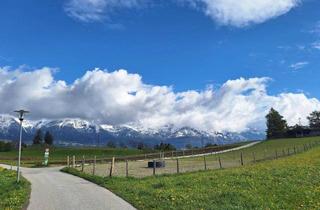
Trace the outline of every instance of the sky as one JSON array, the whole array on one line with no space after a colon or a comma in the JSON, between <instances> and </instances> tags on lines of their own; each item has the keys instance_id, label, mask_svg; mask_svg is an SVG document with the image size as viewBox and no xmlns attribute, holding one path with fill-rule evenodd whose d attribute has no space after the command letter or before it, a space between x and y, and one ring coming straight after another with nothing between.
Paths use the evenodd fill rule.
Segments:
<instances>
[{"instance_id":1,"label":"sky","mask_svg":"<svg viewBox=\"0 0 320 210\"><path fill-rule=\"evenodd\" d=\"M312 110L320 110L319 72L320 62L320 2L316 0L239 0L63 0L48 1L28 0L30 1L2 0L0 8L0 102L0 114L11 114L13 106L32 110L31 119L81 118L114 125L123 124L133 124L145 127L160 127L170 123L179 126L190 126L205 130L239 132L254 128L263 130L265 126L264 116L271 107L277 108L286 118L291 125L297 123L300 117L303 123L307 123L306 117Z\"/></svg>"}]
</instances>

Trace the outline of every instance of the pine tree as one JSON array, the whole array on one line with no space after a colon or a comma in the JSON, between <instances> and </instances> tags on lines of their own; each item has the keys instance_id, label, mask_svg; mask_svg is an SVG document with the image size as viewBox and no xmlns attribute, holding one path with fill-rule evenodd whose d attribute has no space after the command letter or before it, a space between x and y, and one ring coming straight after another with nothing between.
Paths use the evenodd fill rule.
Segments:
<instances>
[{"instance_id":1,"label":"pine tree","mask_svg":"<svg viewBox=\"0 0 320 210\"><path fill-rule=\"evenodd\" d=\"M54 139L50 132L48 130L45 134L45 136L44 140L47 145L52 145L54 140Z\"/></svg>"},{"instance_id":2,"label":"pine tree","mask_svg":"<svg viewBox=\"0 0 320 210\"><path fill-rule=\"evenodd\" d=\"M43 135L41 129L38 129L36 132L36 133L33 139L33 143L34 145L38 145L42 143L43 141Z\"/></svg>"},{"instance_id":3,"label":"pine tree","mask_svg":"<svg viewBox=\"0 0 320 210\"><path fill-rule=\"evenodd\" d=\"M283 116L280 115L279 112L272 108L271 108L269 112L266 116L267 132L266 130L267 135L267 139L281 138L286 136L287 128L287 124L286 120L284 120Z\"/></svg>"},{"instance_id":4,"label":"pine tree","mask_svg":"<svg viewBox=\"0 0 320 210\"><path fill-rule=\"evenodd\" d=\"M311 113L307 118L309 120L309 124L310 128L315 129L320 129L320 111L315 111Z\"/></svg>"}]
</instances>

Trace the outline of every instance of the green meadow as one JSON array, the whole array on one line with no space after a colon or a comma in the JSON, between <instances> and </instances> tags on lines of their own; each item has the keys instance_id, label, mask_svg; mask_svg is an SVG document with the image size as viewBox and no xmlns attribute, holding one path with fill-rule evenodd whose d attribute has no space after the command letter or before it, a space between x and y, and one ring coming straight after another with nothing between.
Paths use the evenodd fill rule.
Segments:
<instances>
[{"instance_id":1,"label":"green meadow","mask_svg":"<svg viewBox=\"0 0 320 210\"><path fill-rule=\"evenodd\" d=\"M0 209L7 210L19 210L25 208L29 198L30 190L30 183L23 178L21 179L20 184L16 183L16 172L0 168Z\"/></svg>"},{"instance_id":2,"label":"green meadow","mask_svg":"<svg viewBox=\"0 0 320 210\"><path fill-rule=\"evenodd\" d=\"M298 153L276 159L271 159L233 168L217 170L210 170L169 175L153 176L142 178L130 178L118 177L106 178L82 173L75 169L69 168L64 169L64 171L77 175L89 180L109 189L129 202L139 209L207 209L227 210L238 209L309 209L320 209L320 147L316 146L312 148L302 149L306 144L320 140L319 136L315 138L288 139L267 141L243 150L243 154L255 153L262 156L266 149L269 151L280 150L295 146L301 149ZM224 158L230 157L233 155L225 153Z\"/></svg>"},{"instance_id":3,"label":"green meadow","mask_svg":"<svg viewBox=\"0 0 320 210\"><path fill-rule=\"evenodd\" d=\"M49 163L53 165L58 164L64 163L65 164L67 160L67 156L72 156L74 155L80 160L84 154L88 158L93 158L95 155L99 158L110 158L114 156L126 156L143 154L147 151L135 149L114 148L110 148L80 147L67 148L61 147L50 147ZM32 166L41 165L44 158L44 154L45 148L42 146L30 146L23 149L22 152L22 165L27 166ZM17 156L19 151L13 150L15 151L4 152L0 152L0 162L2 163L11 164L15 165Z\"/></svg>"}]
</instances>

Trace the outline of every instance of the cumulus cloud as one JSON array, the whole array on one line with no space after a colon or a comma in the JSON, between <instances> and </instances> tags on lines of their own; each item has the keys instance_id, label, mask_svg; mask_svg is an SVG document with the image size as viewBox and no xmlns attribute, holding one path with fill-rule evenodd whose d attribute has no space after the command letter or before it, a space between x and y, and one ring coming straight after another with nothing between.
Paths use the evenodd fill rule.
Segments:
<instances>
[{"instance_id":1,"label":"cumulus cloud","mask_svg":"<svg viewBox=\"0 0 320 210\"><path fill-rule=\"evenodd\" d=\"M189 126L208 131L227 131L238 132L245 131L250 128L265 129L265 116L270 108L273 107L278 110L288 119L289 124L296 124L299 118L304 119L311 111L320 109L320 101L315 98L309 98L302 93L284 93L274 96L268 95L267 90L268 78L254 78L246 79L242 78L225 82L220 88L214 89L209 87L201 91L192 90L180 92L175 92L171 86L159 86L144 83L141 76L137 74L131 74L124 70L110 72L98 69L86 72L84 76L76 80L71 85L63 81L54 80L53 70L47 67L30 71L14 70L6 67L0 69L0 113L9 114L15 109L23 108L32 111L31 118L38 119L81 118L107 124L115 125L130 124L147 128L156 128L173 123L176 127Z\"/></svg>"},{"instance_id":2,"label":"cumulus cloud","mask_svg":"<svg viewBox=\"0 0 320 210\"><path fill-rule=\"evenodd\" d=\"M205 13L207 15L212 18L220 24L225 25L230 25L238 27L246 26L252 24L256 24L264 22L268 20L285 14L295 7L299 4L300 0L254 0L256 1L248 0L186 0L185 1L192 3L193 6L201 7Z\"/></svg>"},{"instance_id":3,"label":"cumulus cloud","mask_svg":"<svg viewBox=\"0 0 320 210\"><path fill-rule=\"evenodd\" d=\"M290 69L291 68L294 70L298 70L303 68L308 65L309 65L309 62L305 61L301 62L298 62L290 65Z\"/></svg>"},{"instance_id":4,"label":"cumulus cloud","mask_svg":"<svg viewBox=\"0 0 320 210\"><path fill-rule=\"evenodd\" d=\"M66 4L65 5L64 9L69 16L78 20L85 22L89 22L100 21L104 19L110 15L114 10L122 8L133 8L137 7L142 4L145 0L68 0Z\"/></svg>"},{"instance_id":5,"label":"cumulus cloud","mask_svg":"<svg viewBox=\"0 0 320 210\"><path fill-rule=\"evenodd\" d=\"M273 18L280 16L288 12L299 4L301 0L246 0L171 0L172 2L183 3L187 3L193 7L191 8L197 8L203 11L206 15L210 17L220 24L225 25L230 25L238 27L261 23ZM115 9L127 8L127 9L139 7L148 1L153 2L150 0L68 0L65 6L65 10L69 16L70 16L81 21L87 22L100 21L109 16Z\"/></svg>"}]
</instances>

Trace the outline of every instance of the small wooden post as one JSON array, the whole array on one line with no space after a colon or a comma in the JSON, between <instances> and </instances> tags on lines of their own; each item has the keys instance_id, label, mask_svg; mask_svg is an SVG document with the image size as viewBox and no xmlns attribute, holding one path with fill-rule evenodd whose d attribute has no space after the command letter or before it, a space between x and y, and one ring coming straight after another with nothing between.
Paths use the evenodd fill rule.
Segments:
<instances>
[{"instance_id":1,"label":"small wooden post","mask_svg":"<svg viewBox=\"0 0 320 210\"><path fill-rule=\"evenodd\" d=\"M96 156L94 156L93 169L93 173L92 171L93 175L95 175L96 169Z\"/></svg>"},{"instance_id":2,"label":"small wooden post","mask_svg":"<svg viewBox=\"0 0 320 210\"><path fill-rule=\"evenodd\" d=\"M206 156L204 154L203 159L204 157L204 169L207 170Z\"/></svg>"},{"instance_id":3,"label":"small wooden post","mask_svg":"<svg viewBox=\"0 0 320 210\"><path fill-rule=\"evenodd\" d=\"M278 154L277 150L275 150L276 160L278 158Z\"/></svg>"},{"instance_id":4,"label":"small wooden post","mask_svg":"<svg viewBox=\"0 0 320 210\"><path fill-rule=\"evenodd\" d=\"M283 148L282 151L283 156L285 156L285 152Z\"/></svg>"},{"instance_id":5,"label":"small wooden post","mask_svg":"<svg viewBox=\"0 0 320 210\"><path fill-rule=\"evenodd\" d=\"M222 164L220 156L218 157L220 169L222 169Z\"/></svg>"},{"instance_id":6,"label":"small wooden post","mask_svg":"<svg viewBox=\"0 0 320 210\"><path fill-rule=\"evenodd\" d=\"M84 163L85 159L84 161L84 156L82 157L81 168L82 173L84 170Z\"/></svg>"},{"instance_id":7,"label":"small wooden post","mask_svg":"<svg viewBox=\"0 0 320 210\"><path fill-rule=\"evenodd\" d=\"M244 165L243 158L243 153L241 151L240 159L242 167Z\"/></svg>"},{"instance_id":8,"label":"small wooden post","mask_svg":"<svg viewBox=\"0 0 320 210\"><path fill-rule=\"evenodd\" d=\"M156 173L156 162L157 161L153 160L153 175L157 174Z\"/></svg>"},{"instance_id":9,"label":"small wooden post","mask_svg":"<svg viewBox=\"0 0 320 210\"><path fill-rule=\"evenodd\" d=\"M183 157L185 152L183 149L182 153L183 151Z\"/></svg>"},{"instance_id":10,"label":"small wooden post","mask_svg":"<svg viewBox=\"0 0 320 210\"><path fill-rule=\"evenodd\" d=\"M171 156L173 159L174 154L173 156L173 151L171 151Z\"/></svg>"},{"instance_id":11,"label":"small wooden post","mask_svg":"<svg viewBox=\"0 0 320 210\"><path fill-rule=\"evenodd\" d=\"M71 157L67 156L67 167L70 167L70 158Z\"/></svg>"},{"instance_id":12,"label":"small wooden post","mask_svg":"<svg viewBox=\"0 0 320 210\"><path fill-rule=\"evenodd\" d=\"M76 164L74 163L76 162L75 159L76 159L74 155L73 156L73 163L72 164L74 169Z\"/></svg>"},{"instance_id":13,"label":"small wooden post","mask_svg":"<svg viewBox=\"0 0 320 210\"><path fill-rule=\"evenodd\" d=\"M112 160L110 169L110 173L109 176L112 177L114 171L115 157L113 157Z\"/></svg>"},{"instance_id":14,"label":"small wooden post","mask_svg":"<svg viewBox=\"0 0 320 210\"><path fill-rule=\"evenodd\" d=\"M130 176L129 175L129 171L128 160L126 160L126 177Z\"/></svg>"},{"instance_id":15,"label":"small wooden post","mask_svg":"<svg viewBox=\"0 0 320 210\"><path fill-rule=\"evenodd\" d=\"M294 154L296 154L296 147L294 145Z\"/></svg>"},{"instance_id":16,"label":"small wooden post","mask_svg":"<svg viewBox=\"0 0 320 210\"><path fill-rule=\"evenodd\" d=\"M180 173L179 164L179 159L177 157L176 161L177 173Z\"/></svg>"}]
</instances>

